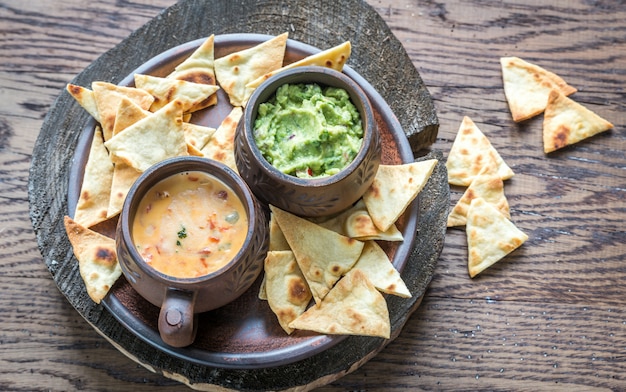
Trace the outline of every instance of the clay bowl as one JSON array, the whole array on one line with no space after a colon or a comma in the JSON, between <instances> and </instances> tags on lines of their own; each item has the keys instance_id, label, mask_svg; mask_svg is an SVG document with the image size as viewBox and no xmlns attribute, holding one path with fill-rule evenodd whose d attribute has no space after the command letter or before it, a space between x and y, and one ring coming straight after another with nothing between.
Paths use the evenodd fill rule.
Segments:
<instances>
[{"instance_id":1,"label":"clay bowl","mask_svg":"<svg viewBox=\"0 0 626 392\"><path fill-rule=\"evenodd\" d=\"M238 126L235 138L235 155L238 171L255 195L264 202L300 216L316 217L328 215L344 210L358 200L371 184L379 166L381 157L380 138L369 99L356 82L344 74L329 68L314 66L305 66L282 71L266 80L253 92ZM254 134L254 125L260 104L270 100L278 88L286 83L290 84L307 83L315 83L321 86L331 86L345 89L359 112L364 132L361 146L355 158L345 167L337 173L326 177L302 178L280 172L266 160L255 141Z\"/></svg>"},{"instance_id":2,"label":"clay bowl","mask_svg":"<svg viewBox=\"0 0 626 392\"><path fill-rule=\"evenodd\" d=\"M220 163L202 158L188 156L169 159L153 166L143 173L131 188L126 198L118 223L116 235L116 248L122 272L135 290L148 301L160 308L158 327L162 340L170 346L181 347L191 344L195 338L196 330L195 314L218 308L234 300L244 293L254 282L262 270L269 239L266 210L262 208L244 181L231 169ZM167 275L156 270L144 261L133 242L133 223L141 200L155 184L171 176L189 171L200 171L216 177L228 186L241 201L248 218L248 225L242 247L227 264L216 270L200 277L182 278Z\"/></svg>"}]
</instances>

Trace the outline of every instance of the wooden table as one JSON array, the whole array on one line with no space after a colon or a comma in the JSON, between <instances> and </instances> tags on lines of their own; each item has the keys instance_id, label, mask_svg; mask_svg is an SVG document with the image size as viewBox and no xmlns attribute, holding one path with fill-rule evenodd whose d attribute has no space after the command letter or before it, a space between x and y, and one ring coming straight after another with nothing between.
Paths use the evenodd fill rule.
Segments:
<instances>
[{"instance_id":1,"label":"wooden table","mask_svg":"<svg viewBox=\"0 0 626 392\"><path fill-rule=\"evenodd\" d=\"M321 390L464 390L626 389L626 227L626 139L623 134L626 106L626 6L610 1L501 1L495 2L473 1L423 2L369 0L404 46L433 96L440 121L439 135L432 148L447 154L464 115L472 118L517 174L504 185L514 222L531 237L523 247L473 280L468 277L465 231L449 228L436 273L422 303L397 339L362 367ZM60 294L38 251L29 216L28 183L31 154L45 114L63 88L78 72L174 2L167 0L140 0L132 2L60 0L42 1L0 0L0 97L0 274L2 326L0 330L0 390L189 390L186 386L138 366L93 330ZM499 57L515 55L554 71L579 90L574 98L614 124L613 130L547 156L542 151L542 115L517 125L513 122L503 94ZM458 199L464 189L452 187L451 204Z\"/></svg>"}]
</instances>

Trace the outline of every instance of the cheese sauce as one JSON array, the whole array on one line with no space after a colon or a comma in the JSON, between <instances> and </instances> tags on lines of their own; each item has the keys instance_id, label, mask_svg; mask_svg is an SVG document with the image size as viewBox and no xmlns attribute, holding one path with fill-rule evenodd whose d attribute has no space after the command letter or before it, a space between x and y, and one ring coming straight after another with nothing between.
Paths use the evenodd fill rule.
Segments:
<instances>
[{"instance_id":1,"label":"cheese sauce","mask_svg":"<svg viewBox=\"0 0 626 392\"><path fill-rule=\"evenodd\" d=\"M136 248L146 263L160 272L170 276L181 278L190 278L204 276L219 269L233 259L245 241L248 225L248 221L244 206L232 189L218 179L203 172L192 171L173 175L161 181L151 188L141 201L133 221L132 236Z\"/></svg>"}]
</instances>

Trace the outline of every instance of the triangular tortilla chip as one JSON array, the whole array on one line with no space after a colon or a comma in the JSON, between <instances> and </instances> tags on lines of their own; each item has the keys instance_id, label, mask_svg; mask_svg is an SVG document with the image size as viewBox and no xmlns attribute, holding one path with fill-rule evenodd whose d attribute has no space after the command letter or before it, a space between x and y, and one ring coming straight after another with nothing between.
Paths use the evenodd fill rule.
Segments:
<instances>
[{"instance_id":1,"label":"triangular tortilla chip","mask_svg":"<svg viewBox=\"0 0 626 392\"><path fill-rule=\"evenodd\" d=\"M120 213L127 194L131 187L141 174L141 172L129 165L123 162L119 162L114 165L113 179L110 192L111 192L107 213L107 218L110 218Z\"/></svg>"},{"instance_id":2,"label":"triangular tortilla chip","mask_svg":"<svg viewBox=\"0 0 626 392\"><path fill-rule=\"evenodd\" d=\"M266 295L270 308L277 317L282 328L290 335L294 329L289 327L289 323L298 317L304 312L312 297L311 292L292 252L290 251L269 251L266 257L264 266Z\"/></svg>"},{"instance_id":3,"label":"triangular tortilla chip","mask_svg":"<svg viewBox=\"0 0 626 392\"><path fill-rule=\"evenodd\" d=\"M247 84L245 87L255 89L266 80L278 73L288 69L304 66L320 66L334 69L338 71L342 70L351 53L351 45L350 41L346 41L346 42L331 48L306 57L300 60L285 66L279 69L268 73Z\"/></svg>"},{"instance_id":4,"label":"triangular tortilla chip","mask_svg":"<svg viewBox=\"0 0 626 392\"><path fill-rule=\"evenodd\" d=\"M466 230L469 256L468 261L468 270L470 277L474 277L487 268L491 266L522 245L529 237L519 229L497 209L491 204L480 198L476 198L471 202L467 217Z\"/></svg>"},{"instance_id":5,"label":"triangular tortilla chip","mask_svg":"<svg viewBox=\"0 0 626 392\"><path fill-rule=\"evenodd\" d=\"M214 71L214 35L211 35L188 57L181 63L175 67L174 71L166 77L181 80L185 80L191 82L210 85L216 85L216 81Z\"/></svg>"},{"instance_id":6,"label":"triangular tortilla chip","mask_svg":"<svg viewBox=\"0 0 626 392\"><path fill-rule=\"evenodd\" d=\"M319 304L340 277L349 271L356 262L362 251L364 243L341 235L330 230L323 228L316 224L270 205L271 210L275 217L306 279L315 300Z\"/></svg>"},{"instance_id":7,"label":"triangular tortilla chip","mask_svg":"<svg viewBox=\"0 0 626 392\"><path fill-rule=\"evenodd\" d=\"M122 99L126 97L136 103L144 110L148 110L152 104L154 100L152 95L142 90L133 87L119 86L106 82L97 81L92 83L92 87L100 121L103 130L104 140L108 141L112 136L117 113Z\"/></svg>"},{"instance_id":8,"label":"triangular tortilla chip","mask_svg":"<svg viewBox=\"0 0 626 392\"><path fill-rule=\"evenodd\" d=\"M426 161L421 161L398 165L380 165L372 185L364 193L363 198L368 211L374 223L381 231L385 232L391 227L424 187L431 175L438 161L434 158Z\"/></svg>"},{"instance_id":9,"label":"triangular tortilla chip","mask_svg":"<svg viewBox=\"0 0 626 392\"><path fill-rule=\"evenodd\" d=\"M166 77L196 83L210 85L217 85L214 69L214 35L211 35L187 58L175 68L175 70ZM217 104L217 94L212 94L206 103L207 107Z\"/></svg>"},{"instance_id":10,"label":"triangular tortilla chip","mask_svg":"<svg viewBox=\"0 0 626 392\"><path fill-rule=\"evenodd\" d=\"M98 122L100 122L98 111L93 91L84 87L71 84L67 84L66 89L71 96Z\"/></svg>"},{"instance_id":11,"label":"triangular tortilla chip","mask_svg":"<svg viewBox=\"0 0 626 392\"><path fill-rule=\"evenodd\" d=\"M120 102L113 127L112 136L114 136L138 121L149 116L150 112L142 108L137 104L131 100L125 97L123 97Z\"/></svg>"},{"instance_id":12,"label":"triangular tortilla chip","mask_svg":"<svg viewBox=\"0 0 626 392\"><path fill-rule=\"evenodd\" d=\"M137 89L143 90L149 93L154 97L154 101L150 107L150 111L155 112L175 100L180 100L183 104L183 112L194 112L206 108L213 102L208 99L220 88L216 85L211 85L195 83L177 79L156 77L151 75L135 74L134 78Z\"/></svg>"},{"instance_id":13,"label":"triangular tortilla chip","mask_svg":"<svg viewBox=\"0 0 626 392\"><path fill-rule=\"evenodd\" d=\"M182 129L182 103L176 100L149 116L135 123L110 139L104 145L109 149L113 162L122 161L142 172L154 164L168 158L187 154L187 146Z\"/></svg>"},{"instance_id":14,"label":"triangular tortilla chip","mask_svg":"<svg viewBox=\"0 0 626 392\"><path fill-rule=\"evenodd\" d=\"M383 249L375 241L371 240L365 242L364 248L359 259L353 268L363 271L371 282L376 288L384 293L390 294L405 298L410 298L411 294L402 278L391 262Z\"/></svg>"},{"instance_id":15,"label":"triangular tortilla chip","mask_svg":"<svg viewBox=\"0 0 626 392\"><path fill-rule=\"evenodd\" d=\"M554 90L550 95L544 116L543 129L544 152L548 153L583 140L597 134L613 128L612 124L585 107L562 94Z\"/></svg>"},{"instance_id":16,"label":"triangular tortilla chip","mask_svg":"<svg viewBox=\"0 0 626 392\"><path fill-rule=\"evenodd\" d=\"M74 253L78 261L80 274L84 282L89 296L94 302L99 303L106 295L110 289L122 273L121 269L117 260L115 244L115 240L112 239L82 226L66 215L64 221L65 228Z\"/></svg>"},{"instance_id":17,"label":"triangular tortilla chip","mask_svg":"<svg viewBox=\"0 0 626 392\"><path fill-rule=\"evenodd\" d=\"M338 282L319 305L311 307L299 317L290 323L290 328L308 330L326 334L344 334L383 337L388 339L390 335L390 323L388 309L385 299L369 280L362 270L354 269Z\"/></svg>"},{"instance_id":18,"label":"triangular tortilla chip","mask_svg":"<svg viewBox=\"0 0 626 392\"><path fill-rule=\"evenodd\" d=\"M485 165L496 163L498 173L503 180L511 178L514 174L510 167L506 164L495 148L488 139L470 118L465 116L461 124L448 156L446 166L448 173L448 180L451 185L468 186Z\"/></svg>"},{"instance_id":19,"label":"triangular tortilla chip","mask_svg":"<svg viewBox=\"0 0 626 392\"><path fill-rule=\"evenodd\" d=\"M392 224L387 231L381 231L374 223L368 211L363 199L359 199L356 204L338 215L318 223L321 226L345 236L363 241L370 240L403 241L403 236L395 224Z\"/></svg>"},{"instance_id":20,"label":"triangular tortilla chip","mask_svg":"<svg viewBox=\"0 0 626 392\"><path fill-rule=\"evenodd\" d=\"M504 193L504 184L500 176L492 171L489 175L483 172L474 178L474 179L451 211L446 222L448 227L458 226L462 226L466 224L468 211L472 200L478 198L482 198L489 203L495 206L505 217L510 218L510 210L508 202Z\"/></svg>"},{"instance_id":21,"label":"triangular tortilla chip","mask_svg":"<svg viewBox=\"0 0 626 392\"><path fill-rule=\"evenodd\" d=\"M291 249L273 213L270 215L269 230L269 251L276 251L291 250Z\"/></svg>"},{"instance_id":22,"label":"triangular tortilla chip","mask_svg":"<svg viewBox=\"0 0 626 392\"><path fill-rule=\"evenodd\" d=\"M233 53L220 58L216 59L214 63L214 68L217 80L224 90L229 96L230 101L233 106L244 106L254 89L246 87L247 84L264 75L281 67L283 62L288 34L284 33L269 40L250 48Z\"/></svg>"},{"instance_id":23,"label":"triangular tortilla chip","mask_svg":"<svg viewBox=\"0 0 626 392\"><path fill-rule=\"evenodd\" d=\"M85 168L81 189L74 216L76 221L80 224L86 227L90 227L107 219L107 212L109 201L110 190L113 177L114 168L104 144L102 132L100 127L96 127L91 145L87 162Z\"/></svg>"},{"instance_id":24,"label":"triangular tortilla chip","mask_svg":"<svg viewBox=\"0 0 626 392\"><path fill-rule=\"evenodd\" d=\"M234 107L230 113L222 122L205 146L200 150L205 157L224 163L225 164L237 172L237 168L235 160L234 147L234 139L237 126L242 116L243 112L242 107Z\"/></svg>"},{"instance_id":25,"label":"triangular tortilla chip","mask_svg":"<svg viewBox=\"0 0 626 392\"><path fill-rule=\"evenodd\" d=\"M208 142L216 131L215 128L208 127L200 125L189 123L183 122L183 131L188 147L188 151L190 155L203 156L201 150Z\"/></svg>"},{"instance_id":26,"label":"triangular tortilla chip","mask_svg":"<svg viewBox=\"0 0 626 392\"><path fill-rule=\"evenodd\" d=\"M519 122L537 115L544 111L551 90L555 89L560 91L565 95L569 95L577 91L575 88L567 84L561 77L538 66L527 62L517 57L504 57L500 59L502 71L504 92L514 121Z\"/></svg>"}]
</instances>

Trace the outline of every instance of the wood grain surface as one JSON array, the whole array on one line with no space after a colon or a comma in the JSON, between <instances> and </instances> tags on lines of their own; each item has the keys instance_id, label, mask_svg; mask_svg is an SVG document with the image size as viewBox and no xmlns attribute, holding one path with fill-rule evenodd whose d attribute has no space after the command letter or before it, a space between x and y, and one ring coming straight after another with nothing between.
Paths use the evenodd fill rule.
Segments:
<instances>
[{"instance_id":1,"label":"wood grain surface","mask_svg":"<svg viewBox=\"0 0 626 392\"><path fill-rule=\"evenodd\" d=\"M523 247L473 280L467 277L465 231L449 228L434 278L422 303L395 340L363 366L320 390L329 391L360 390L626 390L626 289L622 283L626 277L626 162L625 113L626 57L626 5L620 1L369 1L404 47L433 96L441 126L433 149L448 152L463 115L471 116L517 175L504 184L514 222L531 237ZM184 391L187 386L137 365L96 332L60 293L41 258L29 218L28 180L33 148L45 115L65 85L92 62L174 2L161 0L83 2L78 0L26 1L0 1L0 263L0 314L0 390L87 390ZM548 156L542 152L541 116L519 124L513 123L504 98L498 58L516 55L554 71L580 90L572 97L615 124L615 129ZM463 189L452 187L452 203L459 198ZM381 54L381 64L391 54Z\"/></svg>"}]
</instances>

